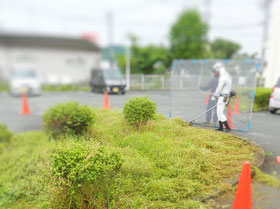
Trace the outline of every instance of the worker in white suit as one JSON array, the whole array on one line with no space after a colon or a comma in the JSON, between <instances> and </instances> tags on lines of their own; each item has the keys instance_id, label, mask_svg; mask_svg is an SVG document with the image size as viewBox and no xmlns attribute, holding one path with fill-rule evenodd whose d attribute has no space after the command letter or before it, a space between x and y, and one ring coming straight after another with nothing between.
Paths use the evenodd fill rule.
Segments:
<instances>
[{"instance_id":1,"label":"worker in white suit","mask_svg":"<svg viewBox=\"0 0 280 209\"><path fill-rule=\"evenodd\" d=\"M231 131L231 129L228 124L227 119L224 113L225 106L228 104L231 95L232 81L231 77L227 71L226 70L223 64L219 62L216 62L213 67L214 75L219 79L217 88L216 89L214 95L211 99L217 101L217 117L219 122L219 126L218 131L224 131L223 125L225 125L226 129L226 133Z\"/></svg>"}]
</instances>

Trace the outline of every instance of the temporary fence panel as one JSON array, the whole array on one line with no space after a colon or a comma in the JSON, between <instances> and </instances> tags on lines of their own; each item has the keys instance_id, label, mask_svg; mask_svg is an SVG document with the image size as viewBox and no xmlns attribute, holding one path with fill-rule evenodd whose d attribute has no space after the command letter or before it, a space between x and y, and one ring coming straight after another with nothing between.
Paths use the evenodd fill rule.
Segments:
<instances>
[{"instance_id":1,"label":"temporary fence panel","mask_svg":"<svg viewBox=\"0 0 280 209\"><path fill-rule=\"evenodd\" d=\"M170 76L161 75L157 75L153 74L154 75L135 74L131 74L130 77L130 89L133 90L142 90L161 89L170 89L171 83L171 81Z\"/></svg>"},{"instance_id":2,"label":"temporary fence panel","mask_svg":"<svg viewBox=\"0 0 280 209\"><path fill-rule=\"evenodd\" d=\"M170 108L169 117L182 117L185 121L190 121L202 113L208 110L216 104L216 102L211 100L215 88L217 84L217 80L214 80L213 65L217 62L222 62L224 65L226 70L230 75L232 79L232 90L236 92L237 94L236 98L231 99L225 111L225 113L228 117L229 122L232 128L242 131L250 129L252 109L253 105L256 79L256 75L259 67L259 62L252 60L237 61L233 60L174 60L172 65L171 74L171 79ZM195 120L196 123L205 125L216 126L217 122L216 113L216 107L214 109L201 117ZM214 85L211 92L210 82Z\"/></svg>"},{"instance_id":3,"label":"temporary fence panel","mask_svg":"<svg viewBox=\"0 0 280 209\"><path fill-rule=\"evenodd\" d=\"M143 86L142 79L143 81L142 75L138 74L131 74L130 77L130 90L142 89L143 87Z\"/></svg>"},{"instance_id":4,"label":"temporary fence panel","mask_svg":"<svg viewBox=\"0 0 280 209\"><path fill-rule=\"evenodd\" d=\"M161 89L170 90L171 86L171 79L170 75L161 75L153 74L149 75L139 74L131 74L130 77L130 90L157 90ZM85 79L78 82L71 82L68 80L64 79L53 79L52 82L48 81L43 82L45 88L51 89L51 88L55 89L68 88L72 86L74 90L75 88L80 89L84 89L88 91L89 91L90 78L86 79Z\"/></svg>"}]
</instances>

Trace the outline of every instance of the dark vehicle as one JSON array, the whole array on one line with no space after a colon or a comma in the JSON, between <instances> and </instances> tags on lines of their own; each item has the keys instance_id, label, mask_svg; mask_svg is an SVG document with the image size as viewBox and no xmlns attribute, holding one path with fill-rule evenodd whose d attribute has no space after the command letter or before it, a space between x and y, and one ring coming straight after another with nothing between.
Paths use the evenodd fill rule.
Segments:
<instances>
[{"instance_id":1,"label":"dark vehicle","mask_svg":"<svg viewBox=\"0 0 280 209\"><path fill-rule=\"evenodd\" d=\"M109 93L124 94L126 93L126 82L123 75L120 70L117 68L115 69L94 69L91 71L91 75L90 86L92 92L100 92L102 93L106 91Z\"/></svg>"}]
</instances>

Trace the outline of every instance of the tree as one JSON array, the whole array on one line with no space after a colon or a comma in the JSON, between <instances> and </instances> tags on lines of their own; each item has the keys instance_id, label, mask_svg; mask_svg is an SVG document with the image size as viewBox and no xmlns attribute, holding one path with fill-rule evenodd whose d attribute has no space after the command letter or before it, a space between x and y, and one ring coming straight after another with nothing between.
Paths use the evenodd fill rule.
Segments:
<instances>
[{"instance_id":1,"label":"tree","mask_svg":"<svg viewBox=\"0 0 280 209\"><path fill-rule=\"evenodd\" d=\"M245 53L240 53L239 52L235 53L232 57L232 59L237 59L241 60L248 59L257 59L258 53L259 52L255 52L251 54Z\"/></svg>"},{"instance_id":2,"label":"tree","mask_svg":"<svg viewBox=\"0 0 280 209\"><path fill-rule=\"evenodd\" d=\"M140 48L139 52L135 58L136 65L135 68L136 71L139 72L146 74L157 73L163 73L164 70L169 67L169 66L171 62L171 58L169 57L169 53L168 49L163 46L149 45L144 47Z\"/></svg>"},{"instance_id":3,"label":"tree","mask_svg":"<svg viewBox=\"0 0 280 209\"><path fill-rule=\"evenodd\" d=\"M234 55L241 49L240 45L232 41L220 38L217 38L210 44L212 53L212 57L214 58L223 59L229 59L233 57L233 55Z\"/></svg>"},{"instance_id":4,"label":"tree","mask_svg":"<svg viewBox=\"0 0 280 209\"><path fill-rule=\"evenodd\" d=\"M134 35L130 35L131 49L130 47L131 53L131 61L130 59L131 67L131 72L134 73L142 73L146 74L157 73L164 73L165 69L166 69L170 66L172 59L169 51L166 47L159 45L160 46L154 45L150 45L142 47L141 48L138 44L138 38ZM125 56L118 56L117 58L119 67L123 69L125 69Z\"/></svg>"},{"instance_id":5,"label":"tree","mask_svg":"<svg viewBox=\"0 0 280 209\"><path fill-rule=\"evenodd\" d=\"M203 22L201 17L199 13L195 10L185 10L179 17L177 21L172 25L170 32L170 41L171 51L173 58L182 59L195 59L204 58L206 49L207 42L207 38L208 26L205 22Z\"/></svg>"}]
</instances>

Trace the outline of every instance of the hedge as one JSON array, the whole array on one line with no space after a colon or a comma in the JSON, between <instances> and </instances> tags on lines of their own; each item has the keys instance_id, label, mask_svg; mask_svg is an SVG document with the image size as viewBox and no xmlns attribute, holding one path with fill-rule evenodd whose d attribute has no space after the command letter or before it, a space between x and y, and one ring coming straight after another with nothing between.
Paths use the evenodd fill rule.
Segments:
<instances>
[{"instance_id":1,"label":"hedge","mask_svg":"<svg viewBox=\"0 0 280 209\"><path fill-rule=\"evenodd\" d=\"M264 88L258 87L257 89L256 87L256 92L255 96L254 105L253 111L256 112L266 110L268 109L269 101L271 95L272 89L268 88Z\"/></svg>"}]
</instances>

